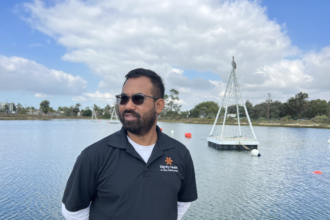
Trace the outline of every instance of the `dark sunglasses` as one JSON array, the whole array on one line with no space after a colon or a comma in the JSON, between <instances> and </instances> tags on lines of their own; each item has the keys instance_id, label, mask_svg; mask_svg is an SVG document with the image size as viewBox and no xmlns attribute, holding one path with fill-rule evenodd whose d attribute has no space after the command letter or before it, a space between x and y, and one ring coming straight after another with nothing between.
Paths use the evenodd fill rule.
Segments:
<instances>
[{"instance_id":1,"label":"dark sunglasses","mask_svg":"<svg viewBox=\"0 0 330 220\"><path fill-rule=\"evenodd\" d=\"M116 99L118 104L121 105L126 105L129 101L131 97L133 104L138 105L142 105L144 102L146 97L148 97L152 98L156 100L160 99L150 96L142 94L135 94L131 96L130 96L123 94L119 94L121 95L116 95Z\"/></svg>"}]
</instances>

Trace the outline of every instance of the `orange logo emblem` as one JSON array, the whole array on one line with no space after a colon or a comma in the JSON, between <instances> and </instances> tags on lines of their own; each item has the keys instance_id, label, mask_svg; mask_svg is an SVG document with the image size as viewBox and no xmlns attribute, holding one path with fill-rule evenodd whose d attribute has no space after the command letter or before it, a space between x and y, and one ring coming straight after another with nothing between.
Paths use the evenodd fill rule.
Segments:
<instances>
[{"instance_id":1,"label":"orange logo emblem","mask_svg":"<svg viewBox=\"0 0 330 220\"><path fill-rule=\"evenodd\" d=\"M171 157L166 157L165 163L166 161L167 165L171 165L171 164L173 161L172 162Z\"/></svg>"}]
</instances>

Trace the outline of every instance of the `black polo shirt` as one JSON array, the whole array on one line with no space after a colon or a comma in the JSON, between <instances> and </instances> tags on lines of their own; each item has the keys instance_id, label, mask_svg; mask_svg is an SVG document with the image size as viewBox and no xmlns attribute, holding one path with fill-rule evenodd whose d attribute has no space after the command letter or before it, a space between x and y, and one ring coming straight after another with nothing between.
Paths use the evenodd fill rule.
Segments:
<instances>
[{"instance_id":1,"label":"black polo shirt","mask_svg":"<svg viewBox=\"0 0 330 220\"><path fill-rule=\"evenodd\" d=\"M63 198L63 202L67 210L74 212L88 207L91 201L90 214L90 220L97 220L177 220L177 202L190 202L197 199L197 192L194 169L192 159L188 150L184 145L161 132L157 125L157 130L158 138L147 164L128 141L126 130L123 128L117 132L84 149L78 157L68 181L66 187Z\"/></svg>"}]
</instances>

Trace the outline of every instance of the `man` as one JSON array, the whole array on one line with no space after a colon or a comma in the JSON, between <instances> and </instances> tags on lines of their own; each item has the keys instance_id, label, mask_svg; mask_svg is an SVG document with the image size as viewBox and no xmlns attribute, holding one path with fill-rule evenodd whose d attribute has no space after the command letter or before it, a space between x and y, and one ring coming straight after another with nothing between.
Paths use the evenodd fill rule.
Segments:
<instances>
[{"instance_id":1,"label":"man","mask_svg":"<svg viewBox=\"0 0 330 220\"><path fill-rule=\"evenodd\" d=\"M184 145L162 133L157 125L157 118L164 106L164 87L161 77L151 70L135 69L128 73L120 95L116 96L119 107L119 116L123 125L121 130L86 148L78 157L66 186L62 202L62 213L66 219L119 220L173 220L180 219L189 207L190 203L198 198L193 163L189 152Z\"/></svg>"}]
</instances>

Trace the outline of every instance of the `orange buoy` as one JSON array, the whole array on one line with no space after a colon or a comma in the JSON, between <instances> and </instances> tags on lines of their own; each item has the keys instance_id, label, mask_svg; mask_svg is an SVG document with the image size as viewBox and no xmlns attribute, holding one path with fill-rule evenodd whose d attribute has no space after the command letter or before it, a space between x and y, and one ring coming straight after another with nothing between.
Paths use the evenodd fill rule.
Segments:
<instances>
[{"instance_id":1,"label":"orange buoy","mask_svg":"<svg viewBox=\"0 0 330 220\"><path fill-rule=\"evenodd\" d=\"M312 173L317 174L322 174L322 172L320 171L315 171Z\"/></svg>"},{"instance_id":2,"label":"orange buoy","mask_svg":"<svg viewBox=\"0 0 330 220\"><path fill-rule=\"evenodd\" d=\"M164 131L162 130L164 129L160 128L161 131Z\"/></svg>"},{"instance_id":3,"label":"orange buoy","mask_svg":"<svg viewBox=\"0 0 330 220\"><path fill-rule=\"evenodd\" d=\"M191 136L191 133L185 133L185 137L190 138L191 138L192 134Z\"/></svg>"},{"instance_id":4,"label":"orange buoy","mask_svg":"<svg viewBox=\"0 0 330 220\"><path fill-rule=\"evenodd\" d=\"M98 122L100 122L99 120Z\"/></svg>"}]
</instances>

